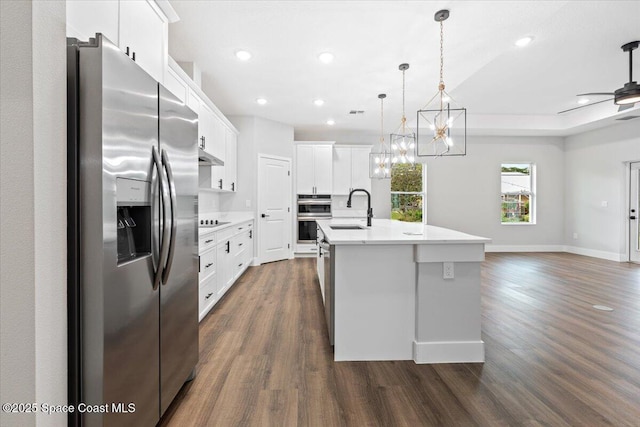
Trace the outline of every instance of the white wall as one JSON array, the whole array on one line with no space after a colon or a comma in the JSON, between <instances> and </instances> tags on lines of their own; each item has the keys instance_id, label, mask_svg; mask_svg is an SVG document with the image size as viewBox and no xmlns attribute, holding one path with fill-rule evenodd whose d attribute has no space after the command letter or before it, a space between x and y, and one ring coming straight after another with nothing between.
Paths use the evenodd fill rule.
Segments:
<instances>
[{"instance_id":1,"label":"white wall","mask_svg":"<svg viewBox=\"0 0 640 427\"><path fill-rule=\"evenodd\" d=\"M469 136L467 142L467 155L463 157L452 157L428 158L427 163L427 222L432 225L456 229L468 233L491 238L494 249L500 249L499 246L520 246L525 245L531 249L543 250L548 249L562 250L564 205L563 200L563 139L558 137L503 137ZM501 225L500 177L501 163L532 162L536 164L537 177L536 206L536 225Z\"/></svg>"},{"instance_id":2,"label":"white wall","mask_svg":"<svg viewBox=\"0 0 640 427\"><path fill-rule=\"evenodd\" d=\"M2 219L0 289L1 402L44 402L63 405L67 400L66 311L66 80L65 1L49 1L1 1L1 8L1 134L1 213ZM61 425L66 425L66 415L23 414L19 415L0 413L0 425Z\"/></svg>"},{"instance_id":3,"label":"white wall","mask_svg":"<svg viewBox=\"0 0 640 427\"><path fill-rule=\"evenodd\" d=\"M565 147L564 175L565 199L564 239L570 251L615 260L626 260L626 242L628 241L625 228L628 220L627 205L628 186L624 161L640 161L640 118L627 122L572 136L566 138ZM577 233L579 238L573 239L573 233ZM608 203L606 207L602 206L603 201Z\"/></svg>"},{"instance_id":4,"label":"white wall","mask_svg":"<svg viewBox=\"0 0 640 427\"><path fill-rule=\"evenodd\" d=\"M237 173L238 190L235 194L223 193L218 194L220 211L226 212L235 211L246 211L257 212L257 182L258 154L266 154L289 158L293 161L293 130L292 126L253 116L229 116L228 118L239 131Z\"/></svg>"}]
</instances>

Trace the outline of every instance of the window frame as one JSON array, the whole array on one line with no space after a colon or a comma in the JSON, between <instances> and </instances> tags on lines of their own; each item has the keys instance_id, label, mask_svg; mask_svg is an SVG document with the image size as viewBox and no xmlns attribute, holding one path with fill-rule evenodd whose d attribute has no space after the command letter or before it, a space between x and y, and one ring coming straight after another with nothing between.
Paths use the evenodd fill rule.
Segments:
<instances>
[{"instance_id":1,"label":"window frame","mask_svg":"<svg viewBox=\"0 0 640 427\"><path fill-rule=\"evenodd\" d=\"M537 213L536 209L538 196L536 187L537 173L536 163L532 161L510 161L508 162L501 162L500 167L500 224L508 226L525 226L536 225L537 221ZM502 168L511 166L528 166L530 171L529 176L530 190L519 193L504 193L502 190L502 179L503 173ZM504 195L515 195L517 194L523 194L529 196L529 221L506 222L502 220L502 205L504 202Z\"/></svg>"},{"instance_id":2,"label":"window frame","mask_svg":"<svg viewBox=\"0 0 640 427\"><path fill-rule=\"evenodd\" d=\"M392 215L393 207L391 199L394 194L403 195L420 195L422 198L422 219L421 223L426 224L427 222L427 196L426 175L427 163L415 163L421 165L422 169L422 192L394 191L390 191L390 200L391 204L390 213L390 220ZM396 220L395 221L405 222L406 221ZM393 174L393 168L391 172Z\"/></svg>"}]
</instances>

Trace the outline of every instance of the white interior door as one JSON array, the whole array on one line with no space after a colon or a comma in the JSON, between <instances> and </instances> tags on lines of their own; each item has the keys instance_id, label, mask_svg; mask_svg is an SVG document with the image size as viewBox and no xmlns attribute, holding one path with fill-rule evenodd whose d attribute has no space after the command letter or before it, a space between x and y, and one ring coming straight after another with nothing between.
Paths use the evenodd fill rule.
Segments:
<instances>
[{"instance_id":1,"label":"white interior door","mask_svg":"<svg viewBox=\"0 0 640 427\"><path fill-rule=\"evenodd\" d=\"M258 176L258 225L259 257L260 263L272 262L289 258L290 252L292 223L291 202L292 193L291 184L291 160L263 155L259 155Z\"/></svg>"},{"instance_id":2,"label":"white interior door","mask_svg":"<svg viewBox=\"0 0 640 427\"><path fill-rule=\"evenodd\" d=\"M630 260L631 262L640 263L640 162L631 163L630 183L629 226Z\"/></svg>"}]
</instances>

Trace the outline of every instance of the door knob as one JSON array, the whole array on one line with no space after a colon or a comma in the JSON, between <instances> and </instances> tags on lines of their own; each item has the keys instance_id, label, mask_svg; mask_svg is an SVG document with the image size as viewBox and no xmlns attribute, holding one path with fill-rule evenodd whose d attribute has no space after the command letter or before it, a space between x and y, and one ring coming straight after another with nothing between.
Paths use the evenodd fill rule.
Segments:
<instances>
[{"instance_id":1,"label":"door knob","mask_svg":"<svg viewBox=\"0 0 640 427\"><path fill-rule=\"evenodd\" d=\"M271 216L266 214L261 214L261 217L264 218Z\"/></svg>"}]
</instances>

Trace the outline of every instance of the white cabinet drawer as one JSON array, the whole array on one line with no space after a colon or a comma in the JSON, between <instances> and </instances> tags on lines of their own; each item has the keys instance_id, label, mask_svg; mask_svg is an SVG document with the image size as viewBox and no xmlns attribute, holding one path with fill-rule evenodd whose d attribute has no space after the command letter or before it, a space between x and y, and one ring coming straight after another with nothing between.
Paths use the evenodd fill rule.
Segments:
<instances>
[{"instance_id":1,"label":"white cabinet drawer","mask_svg":"<svg viewBox=\"0 0 640 427\"><path fill-rule=\"evenodd\" d=\"M217 237L217 233L209 233L207 234L199 237L199 253L201 254L211 248L215 246L218 240Z\"/></svg>"},{"instance_id":2,"label":"white cabinet drawer","mask_svg":"<svg viewBox=\"0 0 640 427\"><path fill-rule=\"evenodd\" d=\"M201 320L207 313L211 308L217 299L216 288L217 282L217 278L216 274L212 274L203 281L199 289L199 319Z\"/></svg>"},{"instance_id":3,"label":"white cabinet drawer","mask_svg":"<svg viewBox=\"0 0 640 427\"><path fill-rule=\"evenodd\" d=\"M246 231L238 235L233 238L233 253L238 254L242 251L247 250L251 245L252 241L249 236L249 231Z\"/></svg>"},{"instance_id":4,"label":"white cabinet drawer","mask_svg":"<svg viewBox=\"0 0 640 427\"><path fill-rule=\"evenodd\" d=\"M247 265L246 257L247 249L243 250L234 257L234 277L237 279L242 272L246 269Z\"/></svg>"},{"instance_id":5,"label":"white cabinet drawer","mask_svg":"<svg viewBox=\"0 0 640 427\"><path fill-rule=\"evenodd\" d=\"M216 259L217 251L215 247L214 248L200 255L200 261L199 280L201 281L209 275L216 271Z\"/></svg>"}]
</instances>

